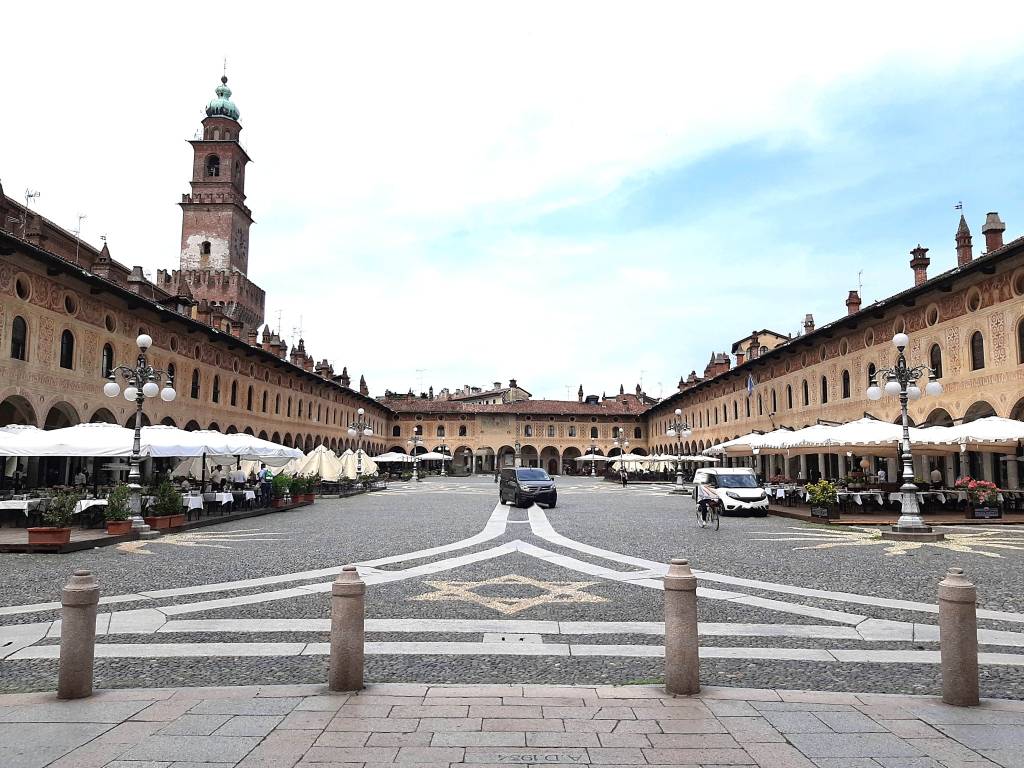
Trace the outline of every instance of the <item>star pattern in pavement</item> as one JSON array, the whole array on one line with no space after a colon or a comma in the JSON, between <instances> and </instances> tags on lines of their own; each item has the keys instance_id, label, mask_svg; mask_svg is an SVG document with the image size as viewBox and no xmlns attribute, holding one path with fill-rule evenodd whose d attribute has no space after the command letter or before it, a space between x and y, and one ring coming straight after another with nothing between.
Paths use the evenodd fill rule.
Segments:
<instances>
[{"instance_id":1,"label":"star pattern in pavement","mask_svg":"<svg viewBox=\"0 0 1024 768\"><path fill-rule=\"evenodd\" d=\"M513 615L539 605L574 603L605 603L608 599L583 591L588 587L593 586L599 582L550 582L513 574L508 574L481 581L427 581L423 582L436 590L416 596L411 600L441 602L468 602L488 608L505 615ZM482 594L476 591L488 587L504 587L512 585L531 592L539 589L540 593L519 597L497 596Z\"/></svg>"}]
</instances>

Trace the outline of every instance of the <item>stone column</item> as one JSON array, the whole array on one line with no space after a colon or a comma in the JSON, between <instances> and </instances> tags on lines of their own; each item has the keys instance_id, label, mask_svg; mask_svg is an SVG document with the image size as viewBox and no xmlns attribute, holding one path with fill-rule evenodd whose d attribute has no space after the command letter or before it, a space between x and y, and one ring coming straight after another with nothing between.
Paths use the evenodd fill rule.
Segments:
<instances>
[{"instance_id":1,"label":"stone column","mask_svg":"<svg viewBox=\"0 0 1024 768\"><path fill-rule=\"evenodd\" d=\"M808 468L807 457L804 453L799 456L799 476L804 479L809 480L808 472Z\"/></svg>"},{"instance_id":2,"label":"stone column","mask_svg":"<svg viewBox=\"0 0 1024 768\"><path fill-rule=\"evenodd\" d=\"M697 694L700 690L696 582L686 559L673 559L664 581L665 607L665 671L666 691L671 694L682 695Z\"/></svg>"},{"instance_id":3,"label":"stone column","mask_svg":"<svg viewBox=\"0 0 1024 768\"><path fill-rule=\"evenodd\" d=\"M838 458L838 474L839 478L843 478L847 476L846 458L846 454L840 453L837 458Z\"/></svg>"},{"instance_id":4,"label":"stone column","mask_svg":"<svg viewBox=\"0 0 1024 768\"><path fill-rule=\"evenodd\" d=\"M982 472L983 479L990 482L996 482L996 479L993 475L993 470L992 455L985 453L980 453L981 458Z\"/></svg>"},{"instance_id":5,"label":"stone column","mask_svg":"<svg viewBox=\"0 0 1024 768\"><path fill-rule=\"evenodd\" d=\"M355 566L345 566L332 586L329 680L329 689L335 691L354 691L363 689L364 647L365 583L361 580Z\"/></svg>"},{"instance_id":6,"label":"stone column","mask_svg":"<svg viewBox=\"0 0 1024 768\"><path fill-rule=\"evenodd\" d=\"M896 457L888 457L886 460L886 468L887 482L892 483L894 482L898 484L902 482L901 473L901 467Z\"/></svg>"},{"instance_id":7,"label":"stone column","mask_svg":"<svg viewBox=\"0 0 1024 768\"><path fill-rule=\"evenodd\" d=\"M1006 454L1007 482L1007 488L1012 489L1017 489L1020 487L1019 482L1019 469L1016 454Z\"/></svg>"},{"instance_id":8,"label":"stone column","mask_svg":"<svg viewBox=\"0 0 1024 768\"><path fill-rule=\"evenodd\" d=\"M85 698L92 695L97 608L100 588L89 570L77 570L62 591L62 609L60 653L57 696L61 699Z\"/></svg>"},{"instance_id":9,"label":"stone column","mask_svg":"<svg viewBox=\"0 0 1024 768\"><path fill-rule=\"evenodd\" d=\"M821 479L827 479L828 475L828 455L824 453L817 453L818 465L818 471Z\"/></svg>"},{"instance_id":10,"label":"stone column","mask_svg":"<svg viewBox=\"0 0 1024 768\"><path fill-rule=\"evenodd\" d=\"M939 585L939 625L943 702L955 706L975 706L979 704L978 648L976 607L977 593L975 586L967 580L961 568L950 568L945 578Z\"/></svg>"},{"instance_id":11,"label":"stone column","mask_svg":"<svg viewBox=\"0 0 1024 768\"><path fill-rule=\"evenodd\" d=\"M947 454L942 457L944 464L944 474L946 487L952 488L956 480L955 461L955 454Z\"/></svg>"}]
</instances>

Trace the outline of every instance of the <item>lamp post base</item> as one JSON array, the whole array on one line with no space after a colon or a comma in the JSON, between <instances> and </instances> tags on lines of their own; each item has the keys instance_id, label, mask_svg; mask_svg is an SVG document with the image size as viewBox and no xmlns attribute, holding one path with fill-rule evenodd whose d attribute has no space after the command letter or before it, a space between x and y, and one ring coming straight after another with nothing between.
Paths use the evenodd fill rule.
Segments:
<instances>
[{"instance_id":1,"label":"lamp post base","mask_svg":"<svg viewBox=\"0 0 1024 768\"><path fill-rule=\"evenodd\" d=\"M890 530L882 530L881 536L882 540L901 541L932 542L944 540L944 534L933 530L930 526L917 526L913 527L897 525L890 526Z\"/></svg>"}]
</instances>

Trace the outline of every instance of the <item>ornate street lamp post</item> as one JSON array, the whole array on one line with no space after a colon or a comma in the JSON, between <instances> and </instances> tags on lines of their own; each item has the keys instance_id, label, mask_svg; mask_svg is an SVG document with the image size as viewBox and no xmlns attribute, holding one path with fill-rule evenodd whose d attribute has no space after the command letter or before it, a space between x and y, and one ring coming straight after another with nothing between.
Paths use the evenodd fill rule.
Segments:
<instances>
[{"instance_id":1,"label":"ornate street lamp post","mask_svg":"<svg viewBox=\"0 0 1024 768\"><path fill-rule=\"evenodd\" d=\"M521 451L521 444L517 438L514 444L514 466L518 467L522 466Z\"/></svg>"},{"instance_id":2,"label":"ornate street lamp post","mask_svg":"<svg viewBox=\"0 0 1024 768\"><path fill-rule=\"evenodd\" d=\"M625 429L619 426L618 433L618 439L613 439L613 446L619 448L620 448L620 457L628 452L629 441L625 437ZM620 459L620 469L625 469L625 463Z\"/></svg>"},{"instance_id":3,"label":"ornate street lamp post","mask_svg":"<svg viewBox=\"0 0 1024 768\"><path fill-rule=\"evenodd\" d=\"M923 393L934 396L942 394L943 388L936 376L936 371L923 365L908 366L904 351L909 343L909 337L904 333L898 333L891 340L898 351L895 365L891 368L880 369L871 377L866 395L870 400L877 401L884 395L898 395L900 404L902 425L901 455L903 484L900 489L902 495L901 514L891 533L901 538L913 536L935 538L941 538L942 534L933 533L932 528L926 525L921 517L917 494L918 489L914 482L914 474L909 433L908 402L922 397L922 391L916 383L927 371L929 379ZM879 387L877 380L884 377L885 381L884 387Z\"/></svg>"},{"instance_id":4,"label":"ornate street lamp post","mask_svg":"<svg viewBox=\"0 0 1024 768\"><path fill-rule=\"evenodd\" d=\"M364 418L365 411L361 407L357 409L357 420L348 426L347 433L350 437L357 437L357 448L356 452L357 460L357 477L361 477L362 471L362 457L361 448L363 436L373 436L373 431L368 423Z\"/></svg>"},{"instance_id":5,"label":"ornate street lamp post","mask_svg":"<svg viewBox=\"0 0 1024 768\"><path fill-rule=\"evenodd\" d=\"M447 448L446 443L442 441L442 442L438 447L438 452L445 456L448 454L446 452ZM446 460L442 459L441 464L440 476L446 476L445 461Z\"/></svg>"},{"instance_id":6,"label":"ornate street lamp post","mask_svg":"<svg viewBox=\"0 0 1024 768\"><path fill-rule=\"evenodd\" d=\"M473 458L472 452L469 448L463 449L463 454L470 476L475 475L474 456Z\"/></svg>"},{"instance_id":7,"label":"ornate street lamp post","mask_svg":"<svg viewBox=\"0 0 1024 768\"><path fill-rule=\"evenodd\" d=\"M596 442L592 440L590 448L591 462L591 476L594 477L596 476L596 464L597 446Z\"/></svg>"},{"instance_id":8,"label":"ornate street lamp post","mask_svg":"<svg viewBox=\"0 0 1024 768\"><path fill-rule=\"evenodd\" d=\"M414 433L408 443L411 447L411 454L414 456L413 475L412 479L418 483L421 479L418 473L418 466L419 460L415 450L422 445L423 441L419 435L415 434Z\"/></svg>"},{"instance_id":9,"label":"ornate street lamp post","mask_svg":"<svg viewBox=\"0 0 1024 768\"><path fill-rule=\"evenodd\" d=\"M108 381L103 388L104 394L111 398L117 397L121 390L116 380L118 375L125 380L124 398L136 404L133 445L128 478L132 516L132 530L142 537L156 535L141 517L141 481L140 466L142 414L144 399L159 396L164 402L172 402L176 396L171 377L165 371L153 368L147 361L146 352L152 345L152 338L146 334L140 334L135 341L140 351L134 367L123 365L114 367L110 372ZM166 384L161 387L166 378Z\"/></svg>"},{"instance_id":10,"label":"ornate street lamp post","mask_svg":"<svg viewBox=\"0 0 1024 768\"><path fill-rule=\"evenodd\" d=\"M677 457L682 456L682 443L683 439L687 439L692 435L692 431L689 425L682 417L682 410L677 408L674 414L676 418L668 423L667 436L677 438ZM676 465L676 481L673 490L674 493L684 493L683 482L683 475L681 459L677 458Z\"/></svg>"}]
</instances>

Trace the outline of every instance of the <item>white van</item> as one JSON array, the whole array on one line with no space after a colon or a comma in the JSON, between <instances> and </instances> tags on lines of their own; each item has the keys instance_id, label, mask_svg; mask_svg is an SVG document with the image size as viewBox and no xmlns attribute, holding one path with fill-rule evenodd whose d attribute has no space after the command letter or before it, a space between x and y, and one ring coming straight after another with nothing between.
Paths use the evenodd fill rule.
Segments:
<instances>
[{"instance_id":1,"label":"white van","mask_svg":"<svg viewBox=\"0 0 1024 768\"><path fill-rule=\"evenodd\" d=\"M739 514L748 513L765 517L769 504L768 496L758 482L753 470L749 468L703 468L696 471L693 479L694 485L694 498L697 499L697 486L704 485L714 490L721 501L723 512Z\"/></svg>"}]
</instances>

